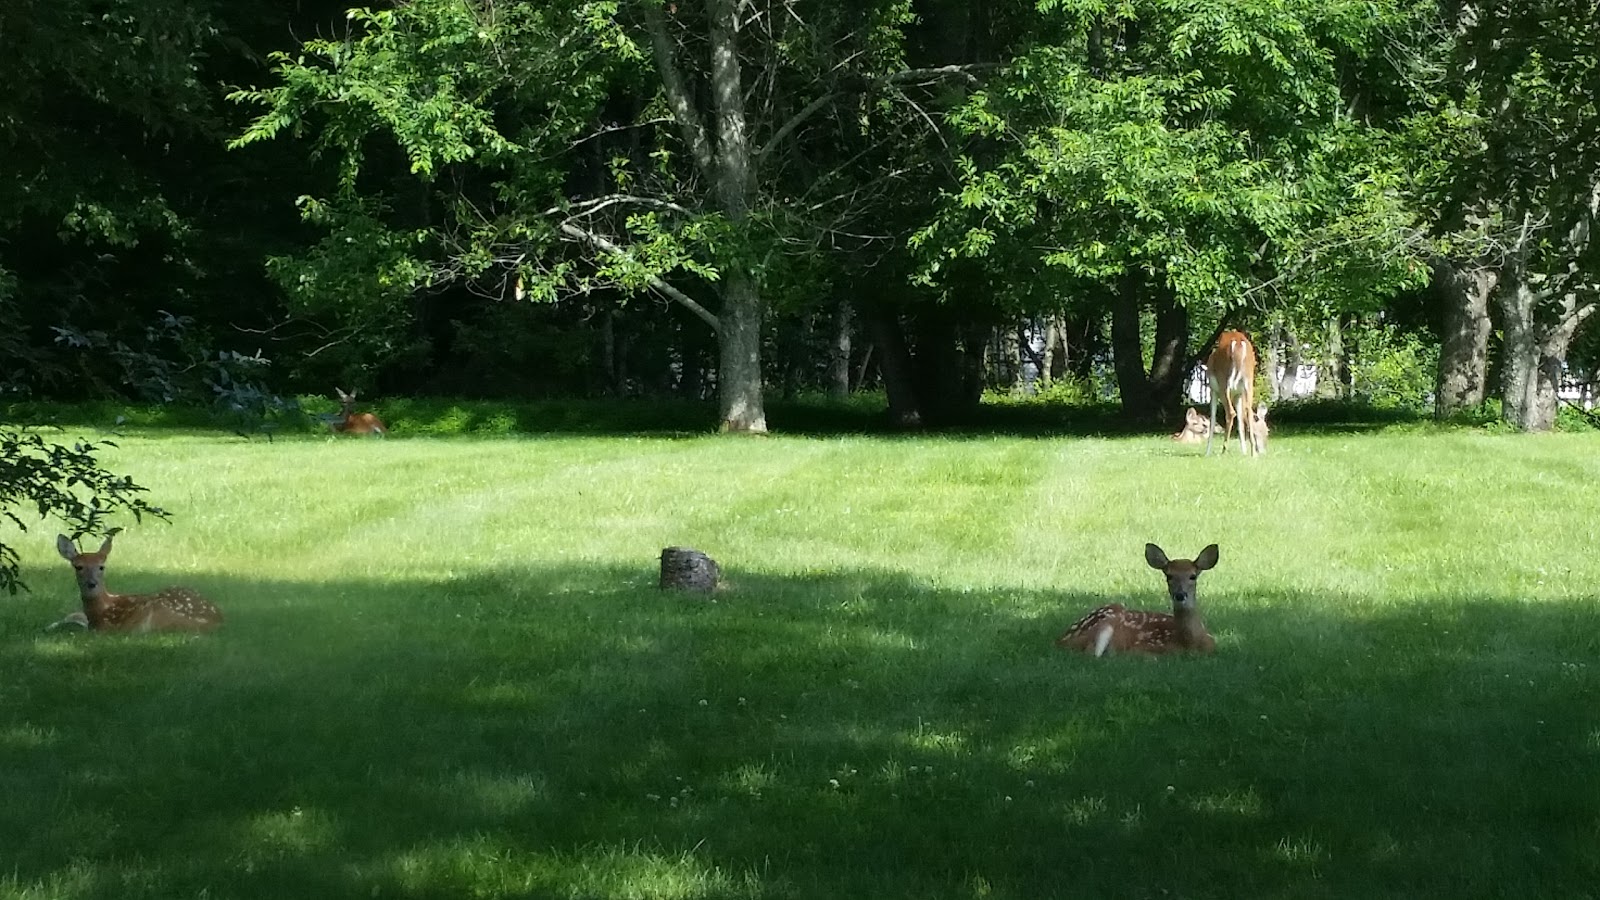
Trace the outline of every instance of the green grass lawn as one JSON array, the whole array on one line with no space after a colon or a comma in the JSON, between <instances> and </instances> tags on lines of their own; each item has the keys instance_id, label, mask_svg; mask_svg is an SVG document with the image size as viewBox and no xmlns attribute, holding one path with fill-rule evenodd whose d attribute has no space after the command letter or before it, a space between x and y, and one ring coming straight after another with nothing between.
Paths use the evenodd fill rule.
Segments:
<instances>
[{"instance_id":1,"label":"green grass lawn","mask_svg":"<svg viewBox=\"0 0 1600 900\"><path fill-rule=\"evenodd\" d=\"M134 434L105 460L148 486L175 521L133 527L118 539L108 582L122 592L186 583L217 601L229 622L211 638L41 635L77 598L48 522L20 539L30 594L0 601L0 898L892 898L1593 897L1600 894L1600 435L1523 437L1402 429L1377 434L1279 433L1267 459L1206 458L1161 438L590 437L246 441L229 436ZM1200 580L1200 606L1220 645L1215 658L1091 659L1055 651L1052 640L1083 611L1113 599L1163 609L1163 579L1142 560L1147 540L1182 558L1218 542L1222 562ZM711 602L656 591L656 555L665 545L695 546L721 561L729 587Z\"/></svg>"}]
</instances>

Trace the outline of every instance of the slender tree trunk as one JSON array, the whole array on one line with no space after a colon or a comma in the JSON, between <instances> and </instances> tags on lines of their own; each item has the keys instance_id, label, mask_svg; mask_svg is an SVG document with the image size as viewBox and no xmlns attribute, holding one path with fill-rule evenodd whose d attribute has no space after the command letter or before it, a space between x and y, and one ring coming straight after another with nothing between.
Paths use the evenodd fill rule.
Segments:
<instances>
[{"instance_id":1,"label":"slender tree trunk","mask_svg":"<svg viewBox=\"0 0 1600 900\"><path fill-rule=\"evenodd\" d=\"M1000 350L995 382L996 386L1006 390L1013 390L1022 387L1023 382L1022 369L1023 364L1022 337L1017 326L1000 326L997 336Z\"/></svg>"},{"instance_id":2,"label":"slender tree trunk","mask_svg":"<svg viewBox=\"0 0 1600 900\"><path fill-rule=\"evenodd\" d=\"M873 338L873 345L876 350L888 405L889 420L894 427L915 428L922 426L923 419L912 372L912 363L897 316L890 310L872 307L865 312Z\"/></svg>"},{"instance_id":3,"label":"slender tree trunk","mask_svg":"<svg viewBox=\"0 0 1600 900\"><path fill-rule=\"evenodd\" d=\"M1265 367L1269 383L1270 402L1276 404L1280 398L1280 381L1278 375L1283 366L1283 344L1281 323L1274 323L1267 336L1261 355L1261 362Z\"/></svg>"},{"instance_id":4,"label":"slender tree trunk","mask_svg":"<svg viewBox=\"0 0 1600 900\"><path fill-rule=\"evenodd\" d=\"M1068 367L1068 348L1063 317L1059 314L1048 317L1045 357L1045 364L1040 376L1053 383L1065 377Z\"/></svg>"},{"instance_id":5,"label":"slender tree trunk","mask_svg":"<svg viewBox=\"0 0 1600 900\"><path fill-rule=\"evenodd\" d=\"M1117 293L1112 302L1111 325L1111 338L1114 370L1124 414L1132 418L1145 418L1150 416L1147 376L1143 364L1139 298L1132 284L1125 280L1117 288Z\"/></svg>"},{"instance_id":6,"label":"slender tree trunk","mask_svg":"<svg viewBox=\"0 0 1600 900\"><path fill-rule=\"evenodd\" d=\"M1350 395L1347 376L1348 370L1341 318L1336 315L1328 318L1326 325L1326 339L1323 357L1323 376L1318 379L1317 395L1338 399L1347 399Z\"/></svg>"},{"instance_id":7,"label":"slender tree trunk","mask_svg":"<svg viewBox=\"0 0 1600 900\"><path fill-rule=\"evenodd\" d=\"M848 301L841 298L835 307L832 321L833 331L829 360L829 396L835 399L847 398L851 390L851 377L850 365L852 346L852 310Z\"/></svg>"},{"instance_id":8,"label":"slender tree trunk","mask_svg":"<svg viewBox=\"0 0 1600 900\"><path fill-rule=\"evenodd\" d=\"M1481 264L1458 265L1450 260L1435 260L1432 268L1435 293L1443 307L1443 323L1435 406L1435 417L1443 419L1460 410L1481 405L1486 395L1488 353L1487 349L1490 332L1489 297L1499 279L1499 273Z\"/></svg>"},{"instance_id":9,"label":"slender tree trunk","mask_svg":"<svg viewBox=\"0 0 1600 900\"><path fill-rule=\"evenodd\" d=\"M1303 362L1303 348L1292 326L1283 321L1280 326L1280 334L1283 340L1282 373L1277 379L1276 392L1277 399L1293 399L1296 395L1299 370Z\"/></svg>"},{"instance_id":10,"label":"slender tree trunk","mask_svg":"<svg viewBox=\"0 0 1600 900\"><path fill-rule=\"evenodd\" d=\"M618 343L615 324L615 312L608 308L601 313L601 333L600 337L601 349L601 364L605 379L604 383L606 392L617 395L623 394L621 380L619 376L617 347Z\"/></svg>"},{"instance_id":11,"label":"slender tree trunk","mask_svg":"<svg viewBox=\"0 0 1600 900\"><path fill-rule=\"evenodd\" d=\"M874 361L875 351L875 344L869 341L863 351L852 382L853 389L859 390L864 388L868 383L867 379Z\"/></svg>"}]
</instances>

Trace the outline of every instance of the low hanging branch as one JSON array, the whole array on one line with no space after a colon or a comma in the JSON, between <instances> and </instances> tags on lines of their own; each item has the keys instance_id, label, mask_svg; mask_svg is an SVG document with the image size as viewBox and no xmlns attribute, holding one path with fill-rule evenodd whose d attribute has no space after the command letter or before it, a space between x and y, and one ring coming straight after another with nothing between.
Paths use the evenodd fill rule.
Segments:
<instances>
[{"instance_id":1,"label":"low hanging branch","mask_svg":"<svg viewBox=\"0 0 1600 900\"><path fill-rule=\"evenodd\" d=\"M652 288L683 305L709 325L714 332L720 333L721 325L717 316L689 296L657 276L647 273L644 277ZM623 248L606 238L567 222L560 222L557 227L562 233L591 245L622 260L637 264L636 260Z\"/></svg>"}]
</instances>

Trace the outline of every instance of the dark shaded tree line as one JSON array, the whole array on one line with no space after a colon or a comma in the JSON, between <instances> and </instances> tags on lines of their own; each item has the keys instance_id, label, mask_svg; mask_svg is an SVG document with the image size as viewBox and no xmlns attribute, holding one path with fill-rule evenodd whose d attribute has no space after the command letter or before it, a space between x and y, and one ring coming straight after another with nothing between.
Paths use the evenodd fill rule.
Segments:
<instances>
[{"instance_id":1,"label":"dark shaded tree line","mask_svg":"<svg viewBox=\"0 0 1600 900\"><path fill-rule=\"evenodd\" d=\"M1133 417L1170 418L1204 344L1224 325L1250 329L1272 364L1271 391L1287 395L1299 362L1318 364L1324 391L1357 391L1419 347L1441 416L1498 398L1506 421L1530 431L1551 427L1559 381L1592 371L1600 165L1595 2L1137 3L879 0L859 4L418 0L348 10L343 2L234 4L198 0L16 1L0 12L1 140L12 177L0 199L0 380L9 396L249 404L344 384L372 393L513 397L671 393L715 400L724 429L764 431L768 396L880 389L899 424L960 422L988 388L1013 389L1025 376L1113 393Z\"/></svg>"}]
</instances>

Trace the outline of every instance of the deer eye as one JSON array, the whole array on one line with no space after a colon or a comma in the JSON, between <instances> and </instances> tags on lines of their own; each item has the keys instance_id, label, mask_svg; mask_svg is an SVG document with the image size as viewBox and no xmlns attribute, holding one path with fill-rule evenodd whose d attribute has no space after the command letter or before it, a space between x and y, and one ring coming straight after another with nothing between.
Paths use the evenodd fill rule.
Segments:
<instances>
[{"instance_id":1,"label":"deer eye","mask_svg":"<svg viewBox=\"0 0 1600 900\"><path fill-rule=\"evenodd\" d=\"M78 571L83 571L84 566L80 564L74 564L74 568Z\"/></svg>"}]
</instances>

